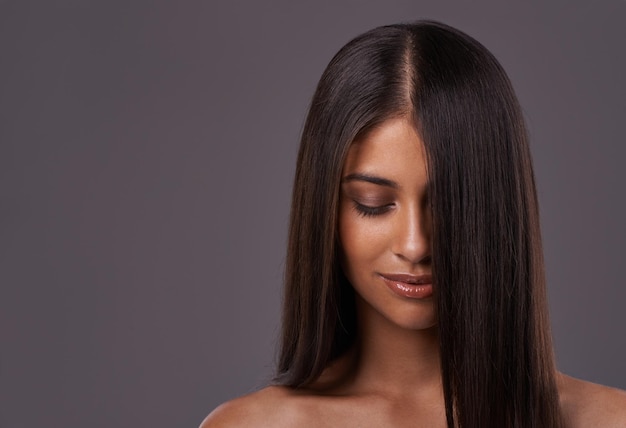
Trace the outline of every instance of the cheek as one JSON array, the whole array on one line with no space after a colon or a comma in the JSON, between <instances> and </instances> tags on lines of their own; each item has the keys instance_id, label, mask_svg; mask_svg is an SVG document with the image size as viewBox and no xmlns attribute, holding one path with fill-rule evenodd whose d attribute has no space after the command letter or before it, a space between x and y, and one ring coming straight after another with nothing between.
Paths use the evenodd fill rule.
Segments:
<instances>
[{"instance_id":1,"label":"cheek","mask_svg":"<svg viewBox=\"0 0 626 428\"><path fill-rule=\"evenodd\" d=\"M375 267L371 264L384 255L386 247L386 236L388 235L383 226L378 219L370 217L364 217L359 215L351 207L343 206L340 211L338 232L342 251L342 262L345 270L354 273L355 268L360 267Z\"/></svg>"}]
</instances>

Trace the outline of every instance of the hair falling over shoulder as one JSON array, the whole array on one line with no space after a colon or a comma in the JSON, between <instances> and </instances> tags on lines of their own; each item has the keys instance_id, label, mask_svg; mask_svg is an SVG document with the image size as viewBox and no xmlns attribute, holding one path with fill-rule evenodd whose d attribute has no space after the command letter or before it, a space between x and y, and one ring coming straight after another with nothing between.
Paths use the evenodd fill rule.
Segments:
<instances>
[{"instance_id":1,"label":"hair falling over shoulder","mask_svg":"<svg viewBox=\"0 0 626 428\"><path fill-rule=\"evenodd\" d=\"M429 193L433 222L433 276L440 345L441 370L448 427L470 428L487 427L562 427L546 299L538 207L531 159L523 117L510 81L495 57L477 41L454 28L428 20L420 22L379 27L353 39L338 52L323 73L314 95L302 135L293 191L286 266L282 340L276 381L294 387L305 386L317 378L330 361L344 352L354 341L356 326L354 294L339 265L337 238L337 214L341 172L348 148L357 137L383 121L398 116L412 117L426 147L430 185Z\"/></svg>"}]
</instances>

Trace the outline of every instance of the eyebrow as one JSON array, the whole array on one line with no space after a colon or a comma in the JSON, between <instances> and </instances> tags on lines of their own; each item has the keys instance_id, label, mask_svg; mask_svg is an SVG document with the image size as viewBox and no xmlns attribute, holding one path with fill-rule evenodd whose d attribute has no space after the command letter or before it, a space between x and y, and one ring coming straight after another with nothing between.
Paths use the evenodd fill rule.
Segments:
<instances>
[{"instance_id":1,"label":"eyebrow","mask_svg":"<svg viewBox=\"0 0 626 428\"><path fill-rule=\"evenodd\" d=\"M390 187L396 189L399 187L397 183L391 180L371 175L358 173L353 173L355 174L350 174L346 176L342 179L342 182L361 181L383 186Z\"/></svg>"}]
</instances>

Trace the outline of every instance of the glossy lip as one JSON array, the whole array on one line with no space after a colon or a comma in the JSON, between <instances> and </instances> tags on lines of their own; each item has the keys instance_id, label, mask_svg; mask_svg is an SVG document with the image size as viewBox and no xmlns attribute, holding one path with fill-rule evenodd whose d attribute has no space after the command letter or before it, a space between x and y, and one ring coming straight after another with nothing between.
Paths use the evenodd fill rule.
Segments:
<instances>
[{"instance_id":1,"label":"glossy lip","mask_svg":"<svg viewBox=\"0 0 626 428\"><path fill-rule=\"evenodd\" d=\"M432 296L433 292L432 283L432 275L414 275L398 273L393 274L381 273L380 276L388 287L396 294L402 297L417 299L424 299Z\"/></svg>"}]
</instances>

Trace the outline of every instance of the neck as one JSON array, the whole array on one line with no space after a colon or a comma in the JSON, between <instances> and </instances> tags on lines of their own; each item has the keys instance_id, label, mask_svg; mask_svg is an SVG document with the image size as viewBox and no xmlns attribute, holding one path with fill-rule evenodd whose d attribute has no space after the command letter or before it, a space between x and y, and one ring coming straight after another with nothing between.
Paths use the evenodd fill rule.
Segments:
<instances>
[{"instance_id":1,"label":"neck","mask_svg":"<svg viewBox=\"0 0 626 428\"><path fill-rule=\"evenodd\" d=\"M358 323L359 328L354 356L355 379L365 389L375 390L387 394L395 394L405 396L409 394L440 393L441 389L438 332L436 326L424 329L411 329L400 326L387 319L366 303L357 301Z\"/></svg>"}]
</instances>

